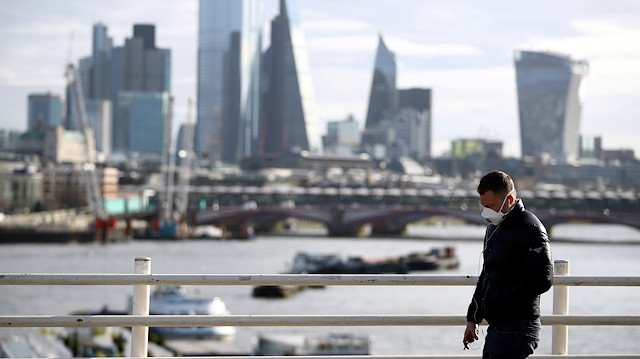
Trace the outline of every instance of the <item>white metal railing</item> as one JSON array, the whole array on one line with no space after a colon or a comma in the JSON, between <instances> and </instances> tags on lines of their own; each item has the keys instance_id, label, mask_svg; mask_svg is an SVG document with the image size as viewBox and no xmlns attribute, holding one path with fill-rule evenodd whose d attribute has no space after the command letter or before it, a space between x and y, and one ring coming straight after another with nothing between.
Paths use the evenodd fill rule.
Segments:
<instances>
[{"instance_id":1,"label":"white metal railing","mask_svg":"<svg viewBox=\"0 0 640 359\"><path fill-rule=\"evenodd\" d=\"M463 275L364 275L242 274L212 275L208 274L180 275L150 274L150 258L141 257L135 259L134 274L0 274L0 285L134 285L132 315L50 315L0 316L0 327L132 327L131 357L146 357L148 348L148 327L231 326L462 326L466 325L465 315L236 315L149 315L149 285L360 285L383 286L449 286L476 285L477 276ZM568 326L599 325L640 325L640 315L568 315L568 286L640 286L640 276L569 276L569 261L555 261L553 314L541 316L542 325L553 325L552 344L552 355L534 355L535 358L640 358L640 354L568 355ZM475 356L439 355L400 355L384 356L331 356L332 359L349 358L471 358Z\"/></svg>"}]
</instances>

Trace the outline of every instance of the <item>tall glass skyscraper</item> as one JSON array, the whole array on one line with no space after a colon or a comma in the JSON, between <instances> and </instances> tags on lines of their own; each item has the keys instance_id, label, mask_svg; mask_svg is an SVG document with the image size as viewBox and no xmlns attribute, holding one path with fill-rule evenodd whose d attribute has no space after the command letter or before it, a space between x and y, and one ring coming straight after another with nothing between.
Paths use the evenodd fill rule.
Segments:
<instances>
[{"instance_id":1,"label":"tall glass skyscraper","mask_svg":"<svg viewBox=\"0 0 640 359\"><path fill-rule=\"evenodd\" d=\"M584 79L588 72L589 66L586 61L576 61L567 56L548 52L516 51L515 56L515 61L522 156L530 156L564 161L577 158L579 147L579 129L582 106L584 99Z\"/></svg>"},{"instance_id":2,"label":"tall glass skyscraper","mask_svg":"<svg viewBox=\"0 0 640 359\"><path fill-rule=\"evenodd\" d=\"M260 153L276 154L298 152L305 150L318 151L322 148L315 110L315 101L306 50L304 35L301 27L297 2L293 0L280 0L280 13L271 23L271 45L264 56L265 66L265 98L263 107L265 119L260 128Z\"/></svg>"},{"instance_id":3,"label":"tall glass skyscraper","mask_svg":"<svg viewBox=\"0 0 640 359\"><path fill-rule=\"evenodd\" d=\"M109 80L108 75L108 68L111 55L111 50L113 45L112 40L108 35L107 25L101 23L97 23L93 25L92 50L92 61L90 71L90 77L89 81L90 86L88 90L89 95L88 98L97 99L108 99Z\"/></svg>"},{"instance_id":4,"label":"tall glass skyscraper","mask_svg":"<svg viewBox=\"0 0 640 359\"><path fill-rule=\"evenodd\" d=\"M370 95L367 115L365 125L365 129L375 129L382 120L390 120L397 108L396 67L395 55L387 47L383 40L382 36L380 36L376 57Z\"/></svg>"},{"instance_id":5,"label":"tall glass skyscraper","mask_svg":"<svg viewBox=\"0 0 640 359\"><path fill-rule=\"evenodd\" d=\"M201 0L199 12L197 111L195 150L201 156L207 157L213 161L237 162L240 157L252 154L257 141L260 99L260 60L262 36L262 0Z\"/></svg>"},{"instance_id":6,"label":"tall glass skyscraper","mask_svg":"<svg viewBox=\"0 0 640 359\"><path fill-rule=\"evenodd\" d=\"M114 134L115 148L126 149L127 153L163 154L164 146L171 130L171 96L166 92L120 91L117 110L120 123Z\"/></svg>"},{"instance_id":7,"label":"tall glass skyscraper","mask_svg":"<svg viewBox=\"0 0 640 359\"><path fill-rule=\"evenodd\" d=\"M44 94L30 94L28 97L28 130L38 130L43 131L48 128L57 126L62 124L62 101L60 96L49 93Z\"/></svg>"}]
</instances>

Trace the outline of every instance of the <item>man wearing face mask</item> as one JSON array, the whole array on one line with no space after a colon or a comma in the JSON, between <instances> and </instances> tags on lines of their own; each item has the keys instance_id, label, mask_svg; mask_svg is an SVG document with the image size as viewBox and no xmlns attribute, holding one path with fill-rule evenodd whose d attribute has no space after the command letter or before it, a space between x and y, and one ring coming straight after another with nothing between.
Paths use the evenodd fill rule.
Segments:
<instances>
[{"instance_id":1,"label":"man wearing face mask","mask_svg":"<svg viewBox=\"0 0 640 359\"><path fill-rule=\"evenodd\" d=\"M484 264L466 316L468 322L464 334L463 342L466 348L470 342L478 340L478 325L485 318L489 324L483 350L483 359L514 358L527 358L537 348L540 338L540 295L551 288L553 276L553 269L547 232L540 220L532 213L526 210L521 199L517 199L513 181L510 176L501 171L491 171L482 178L477 189L483 209L481 214L489 223L485 234L483 255Z\"/></svg>"}]
</instances>

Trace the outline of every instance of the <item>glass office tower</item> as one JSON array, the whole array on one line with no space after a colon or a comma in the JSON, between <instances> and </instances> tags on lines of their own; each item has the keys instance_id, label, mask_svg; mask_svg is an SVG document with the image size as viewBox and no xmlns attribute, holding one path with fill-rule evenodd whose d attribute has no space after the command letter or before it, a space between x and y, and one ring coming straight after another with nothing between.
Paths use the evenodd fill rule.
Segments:
<instances>
[{"instance_id":1,"label":"glass office tower","mask_svg":"<svg viewBox=\"0 0 640 359\"><path fill-rule=\"evenodd\" d=\"M114 134L115 147L119 149L126 149L127 153L163 154L163 147L170 135L171 127L171 96L166 92L120 91L117 110L120 123Z\"/></svg>"},{"instance_id":2,"label":"glass office tower","mask_svg":"<svg viewBox=\"0 0 640 359\"><path fill-rule=\"evenodd\" d=\"M89 82L90 86L88 90L88 98L99 99L109 99L108 94L109 84L108 69L112 47L113 45L112 40L108 35L107 25L101 23L96 23L93 27L92 50L90 74Z\"/></svg>"},{"instance_id":3,"label":"glass office tower","mask_svg":"<svg viewBox=\"0 0 640 359\"><path fill-rule=\"evenodd\" d=\"M240 157L250 155L257 141L260 98L260 59L262 36L262 0L201 0L199 12L197 107L195 146L196 153L213 161L237 162Z\"/></svg>"},{"instance_id":4,"label":"glass office tower","mask_svg":"<svg viewBox=\"0 0 640 359\"><path fill-rule=\"evenodd\" d=\"M431 107L432 103L431 99L432 95L431 89L421 88L412 88L410 89L402 89L398 90L398 107L400 110L409 108L418 112L422 121L425 121L421 127L422 131L421 137L422 141L418 146L421 150L422 157L415 159L424 160L431 157L432 129L432 119L431 117L432 111Z\"/></svg>"},{"instance_id":5,"label":"glass office tower","mask_svg":"<svg viewBox=\"0 0 640 359\"><path fill-rule=\"evenodd\" d=\"M57 126L62 124L62 100L60 96L49 93L44 94L30 94L28 97L28 130L39 130L43 131L48 128Z\"/></svg>"},{"instance_id":6,"label":"glass office tower","mask_svg":"<svg viewBox=\"0 0 640 359\"><path fill-rule=\"evenodd\" d=\"M579 129L582 106L584 98L584 79L588 72L589 66L586 61L576 61L564 55L546 52L519 51L515 52L515 63L522 152L522 156L531 156L544 159L551 159L563 161L577 158L579 147Z\"/></svg>"},{"instance_id":7,"label":"glass office tower","mask_svg":"<svg viewBox=\"0 0 640 359\"><path fill-rule=\"evenodd\" d=\"M373 77L370 94L368 109L365 125L365 129L375 129L382 120L390 120L397 108L396 68L395 54L389 50L383 40L382 36L380 36L376 57Z\"/></svg>"},{"instance_id":8,"label":"glass office tower","mask_svg":"<svg viewBox=\"0 0 640 359\"><path fill-rule=\"evenodd\" d=\"M304 150L315 152L321 150L321 141L315 109L315 100L306 50L304 35L301 27L297 1L280 0L280 13L271 23L271 46L264 55L265 83L264 105L265 121L261 125L260 153L278 154L285 153L297 153Z\"/></svg>"}]
</instances>

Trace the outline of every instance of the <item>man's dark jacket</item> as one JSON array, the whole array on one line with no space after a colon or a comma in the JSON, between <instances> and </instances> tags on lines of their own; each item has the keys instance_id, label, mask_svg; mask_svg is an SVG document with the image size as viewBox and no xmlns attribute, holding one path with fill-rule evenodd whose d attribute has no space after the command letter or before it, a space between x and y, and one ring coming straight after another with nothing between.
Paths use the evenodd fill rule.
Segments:
<instances>
[{"instance_id":1,"label":"man's dark jacket","mask_svg":"<svg viewBox=\"0 0 640 359\"><path fill-rule=\"evenodd\" d=\"M467 315L467 321L478 323L485 319L491 324L512 320L522 320L535 319L540 316L540 295L551 288L553 277L553 269L547 232L544 226L535 215L525 209L519 198L498 226L489 225L485 234L483 255L484 263Z\"/></svg>"}]
</instances>

